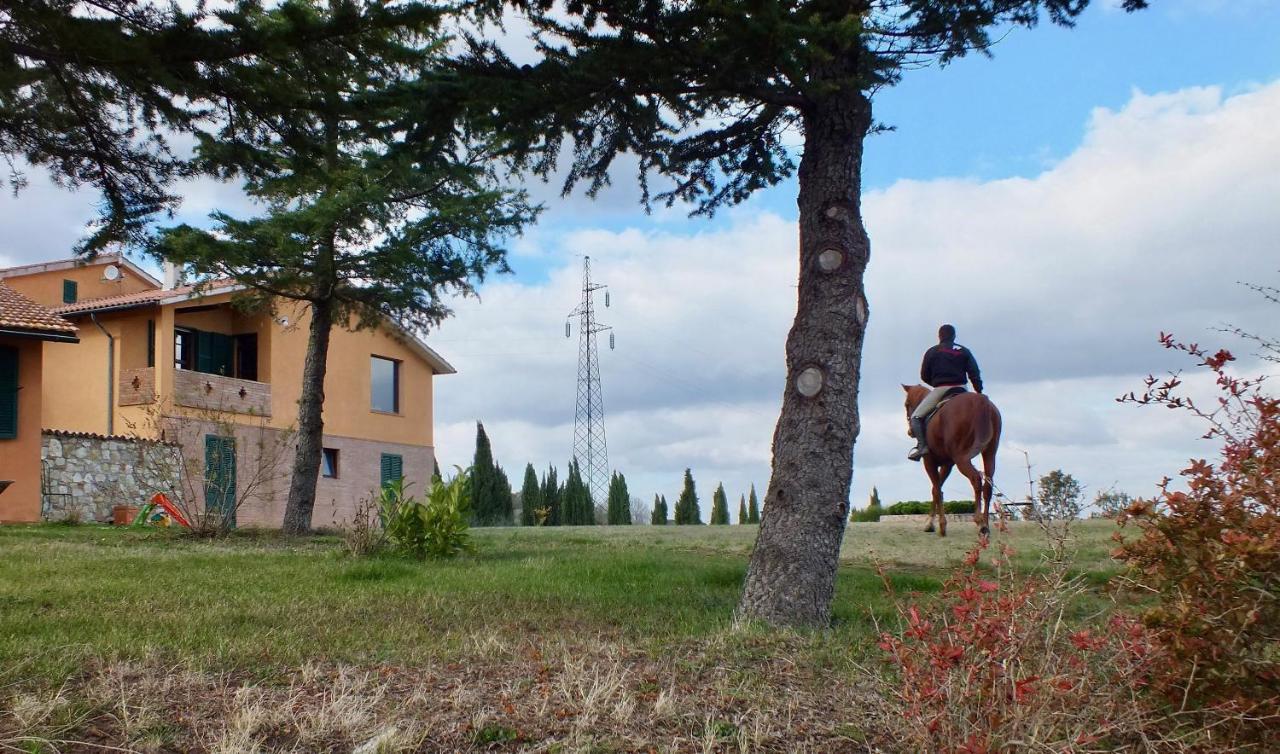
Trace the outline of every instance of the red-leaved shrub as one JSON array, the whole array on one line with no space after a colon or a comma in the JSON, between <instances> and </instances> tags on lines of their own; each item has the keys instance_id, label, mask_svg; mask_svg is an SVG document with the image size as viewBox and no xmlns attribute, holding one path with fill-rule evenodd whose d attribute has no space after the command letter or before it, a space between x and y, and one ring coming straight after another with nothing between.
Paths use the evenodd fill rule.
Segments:
<instances>
[{"instance_id":1,"label":"red-leaved shrub","mask_svg":"<svg viewBox=\"0 0 1280 754\"><path fill-rule=\"evenodd\" d=\"M1166 334L1160 337L1165 347L1185 352L1213 374L1220 396L1205 406L1181 394L1182 380L1176 375L1162 381L1149 376L1144 393L1120 399L1188 411L1208 423L1207 437L1223 443L1220 461L1194 460L1181 474L1185 490L1175 489L1167 479L1156 499L1137 501L1118 519L1130 532L1118 532L1116 556L1131 566L1130 579L1139 589L1157 598L1140 616L1171 663L1167 673L1154 679L1158 691L1181 709L1194 709L1222 717L1238 744L1251 743L1280 752L1280 400L1265 395L1258 380L1243 380L1226 371L1234 357L1226 350L1211 354L1193 344L1181 344Z\"/></svg>"},{"instance_id":2,"label":"red-leaved shrub","mask_svg":"<svg viewBox=\"0 0 1280 754\"><path fill-rule=\"evenodd\" d=\"M891 660L883 713L899 750L965 754L1019 751L1097 751L1142 750L1144 737L1167 726L1161 711L1154 711L1140 701L1152 674L1163 662L1140 623L1120 616L1104 620L1095 628L1074 628L1065 613L1084 588L1079 579L1069 577L1065 562L1050 566L1046 572L1024 577L1013 572L1007 548L991 558L992 571L985 574L979 563L988 546L984 542L968 554L964 564L946 583L937 602L897 601L903 625L899 631L882 635L880 645Z\"/></svg>"}]
</instances>

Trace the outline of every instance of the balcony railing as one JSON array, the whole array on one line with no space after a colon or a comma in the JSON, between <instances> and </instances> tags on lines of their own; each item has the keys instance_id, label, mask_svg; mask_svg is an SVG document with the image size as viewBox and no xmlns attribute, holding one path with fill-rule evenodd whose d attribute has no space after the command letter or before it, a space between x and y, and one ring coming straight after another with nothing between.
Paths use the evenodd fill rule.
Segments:
<instances>
[{"instance_id":1,"label":"balcony railing","mask_svg":"<svg viewBox=\"0 0 1280 754\"><path fill-rule=\"evenodd\" d=\"M187 370L177 369L174 373L174 391L175 401L178 405L215 411L264 416L270 416L272 411L271 386L267 383Z\"/></svg>"}]
</instances>

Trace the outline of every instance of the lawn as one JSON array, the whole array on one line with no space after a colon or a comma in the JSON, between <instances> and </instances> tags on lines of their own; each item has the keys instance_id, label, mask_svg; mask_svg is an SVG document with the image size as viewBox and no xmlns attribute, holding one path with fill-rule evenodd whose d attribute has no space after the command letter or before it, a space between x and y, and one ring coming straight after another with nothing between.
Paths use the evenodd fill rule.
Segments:
<instances>
[{"instance_id":1,"label":"lawn","mask_svg":"<svg viewBox=\"0 0 1280 754\"><path fill-rule=\"evenodd\" d=\"M953 525L946 540L897 523L851 524L842 551L832 630L778 631L736 624L732 616L756 527L602 527L476 530L477 553L448 563L349 558L336 535L290 541L247 531L223 541L193 541L164 532L50 525L0 528L0 746L33 751L75 750L100 744L136 751L348 750L381 734L385 750L607 751L866 751L874 743L875 727L859 715L860 675L878 663L877 623L893 622L893 610L873 565L883 563L897 591L933 592L974 541L972 525ZM1084 521L1076 527L1077 567L1101 583L1116 571L1107 554L1113 523ZM1017 524L1006 535L1024 569L1037 565L1045 540L1035 525Z\"/></svg>"}]
</instances>

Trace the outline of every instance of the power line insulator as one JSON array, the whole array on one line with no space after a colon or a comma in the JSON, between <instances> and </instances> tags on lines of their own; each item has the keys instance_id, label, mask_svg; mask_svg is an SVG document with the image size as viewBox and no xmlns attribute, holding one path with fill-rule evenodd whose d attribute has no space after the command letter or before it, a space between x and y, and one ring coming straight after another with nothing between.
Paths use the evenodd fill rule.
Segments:
<instances>
[{"instance_id":1,"label":"power line insulator","mask_svg":"<svg viewBox=\"0 0 1280 754\"><path fill-rule=\"evenodd\" d=\"M566 338L570 338L570 330L571 326L569 322L565 322L565 334Z\"/></svg>"},{"instance_id":2,"label":"power line insulator","mask_svg":"<svg viewBox=\"0 0 1280 754\"><path fill-rule=\"evenodd\" d=\"M610 350L615 350L615 337L614 333L610 333L609 340Z\"/></svg>"}]
</instances>

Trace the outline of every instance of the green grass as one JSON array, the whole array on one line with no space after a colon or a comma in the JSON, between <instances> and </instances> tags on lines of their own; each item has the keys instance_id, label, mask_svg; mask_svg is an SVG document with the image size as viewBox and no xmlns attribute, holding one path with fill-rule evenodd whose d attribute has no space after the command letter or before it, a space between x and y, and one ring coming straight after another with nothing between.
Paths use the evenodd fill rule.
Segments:
<instances>
[{"instance_id":1,"label":"green grass","mask_svg":"<svg viewBox=\"0 0 1280 754\"><path fill-rule=\"evenodd\" d=\"M115 660L158 652L223 667L290 665L317 659L357 663L404 662L457 655L481 637L510 641L531 634L561 638L584 632L610 636L633 646L704 636L730 625L756 527L637 527L475 530L478 554L452 561L423 563L394 559L354 560L343 555L335 536L288 542L269 534L250 532L219 542L194 541L163 533L95 527L36 526L0 528L0 665L38 656L54 671L86 654ZM833 641L863 647L874 631L874 619L889 616L889 606L871 563L882 560L899 590L936 591L946 568L958 562L974 540L968 526L955 526L945 541L903 525L859 524L848 527L837 588ZM1108 522L1082 524L1082 565L1104 575L1113 567L1105 555ZM1008 535L1020 558L1030 565L1039 555L1036 527L1019 524Z\"/></svg>"},{"instance_id":2,"label":"green grass","mask_svg":"<svg viewBox=\"0 0 1280 754\"><path fill-rule=\"evenodd\" d=\"M975 541L973 525L954 525L945 541L902 524L851 524L843 547L831 630L798 632L735 624L733 616L757 527L605 527L475 530L476 554L445 562L349 558L336 535L287 540L269 532L243 531L221 541L197 541L162 531L83 526L0 527L0 745L39 751L61 750L53 741L90 741L142 752L185 749L347 751L394 723L401 731L395 750L516 750L527 744L566 751L709 750L731 746L750 751L843 750L871 735L868 721L847 711L866 708L868 688L849 679L875 665L877 625L893 626L896 615L874 566L881 563L898 592L934 592ZM1113 523L1085 522L1077 527L1078 569L1099 585L1116 569L1107 554ZM1018 524L1004 535L1022 568L1037 567L1044 539L1035 525ZM788 699L787 716L775 714L779 699ZM1098 606L1085 603L1077 612L1083 618Z\"/></svg>"}]
</instances>

